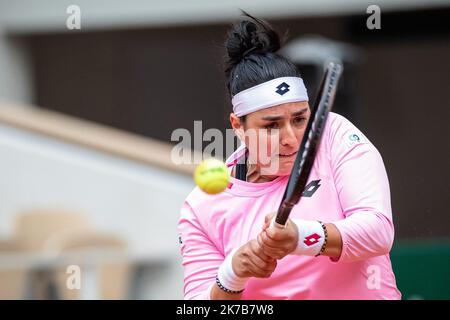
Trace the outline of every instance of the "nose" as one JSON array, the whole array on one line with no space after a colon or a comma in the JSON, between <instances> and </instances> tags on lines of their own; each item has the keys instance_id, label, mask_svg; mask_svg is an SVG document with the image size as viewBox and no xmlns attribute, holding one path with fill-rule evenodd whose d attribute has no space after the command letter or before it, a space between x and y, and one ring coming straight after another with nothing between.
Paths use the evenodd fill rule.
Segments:
<instances>
[{"instance_id":1,"label":"nose","mask_svg":"<svg viewBox=\"0 0 450 320\"><path fill-rule=\"evenodd\" d=\"M280 140L280 144L284 146L294 146L299 143L297 143L297 139L295 129L289 124L288 124L281 130L280 135L281 133Z\"/></svg>"}]
</instances>

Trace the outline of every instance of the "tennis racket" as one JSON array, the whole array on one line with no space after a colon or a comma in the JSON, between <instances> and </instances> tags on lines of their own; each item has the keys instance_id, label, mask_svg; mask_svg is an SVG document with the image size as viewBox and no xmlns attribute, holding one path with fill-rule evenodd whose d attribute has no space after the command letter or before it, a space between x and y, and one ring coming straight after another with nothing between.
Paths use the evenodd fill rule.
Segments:
<instances>
[{"instance_id":1,"label":"tennis racket","mask_svg":"<svg viewBox=\"0 0 450 320\"><path fill-rule=\"evenodd\" d=\"M338 84L339 79L343 69L341 64L336 62L330 62L327 66L321 82L321 85L310 117L297 155L290 175L288 183L276 216L274 225L280 227L284 227L288 219L293 206L298 203L303 193L311 171L327 118L333 104Z\"/></svg>"}]
</instances>

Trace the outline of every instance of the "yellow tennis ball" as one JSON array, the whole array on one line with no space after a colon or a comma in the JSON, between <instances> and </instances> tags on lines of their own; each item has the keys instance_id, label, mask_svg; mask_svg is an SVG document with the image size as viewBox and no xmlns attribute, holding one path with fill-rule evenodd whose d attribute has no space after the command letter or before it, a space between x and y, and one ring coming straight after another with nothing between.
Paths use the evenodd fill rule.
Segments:
<instances>
[{"instance_id":1,"label":"yellow tennis ball","mask_svg":"<svg viewBox=\"0 0 450 320\"><path fill-rule=\"evenodd\" d=\"M229 181L229 174L228 169L225 163L219 160L212 158L203 161L198 165L194 173L194 179L196 184L205 192L209 194L217 194L225 190L228 185Z\"/></svg>"}]
</instances>

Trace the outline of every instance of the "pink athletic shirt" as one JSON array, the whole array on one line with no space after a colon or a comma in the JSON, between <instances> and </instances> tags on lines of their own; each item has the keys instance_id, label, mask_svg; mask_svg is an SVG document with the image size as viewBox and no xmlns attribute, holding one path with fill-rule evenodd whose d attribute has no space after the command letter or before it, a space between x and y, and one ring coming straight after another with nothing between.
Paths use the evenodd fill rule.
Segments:
<instances>
[{"instance_id":1,"label":"pink athletic shirt","mask_svg":"<svg viewBox=\"0 0 450 320\"><path fill-rule=\"evenodd\" d=\"M299 218L333 223L340 232L343 242L342 254L338 260L323 256L316 257L289 255L279 261L277 266L270 278L250 278L243 293L242 299L401 299L401 294L397 288L389 254L394 237L388 177L380 154L371 142L348 119L330 112L305 193L291 213L291 218ZM265 215L277 210L286 187L289 176L281 176L272 181L263 183L252 183L232 178L229 186L222 194L208 195L197 187L185 198L178 225L184 269L184 289L185 299L208 299L219 267L230 252L255 238L262 229ZM242 156L244 150L240 147L226 162L231 165L233 160Z\"/></svg>"}]
</instances>

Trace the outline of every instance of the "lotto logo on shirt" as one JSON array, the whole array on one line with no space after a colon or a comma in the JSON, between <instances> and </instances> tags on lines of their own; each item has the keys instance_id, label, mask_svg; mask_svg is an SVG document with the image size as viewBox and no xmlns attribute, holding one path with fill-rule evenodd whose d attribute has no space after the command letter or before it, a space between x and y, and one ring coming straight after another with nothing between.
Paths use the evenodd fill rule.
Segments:
<instances>
[{"instance_id":1,"label":"lotto logo on shirt","mask_svg":"<svg viewBox=\"0 0 450 320\"><path fill-rule=\"evenodd\" d=\"M306 185L302 194L303 197L312 197L312 196L317 190L321 185L320 183L321 179L317 179L319 180L315 180L311 181L308 185Z\"/></svg>"}]
</instances>

